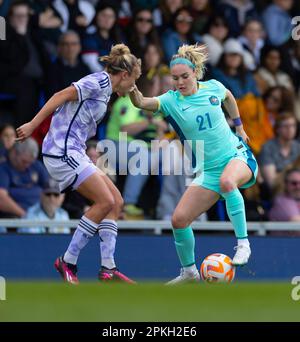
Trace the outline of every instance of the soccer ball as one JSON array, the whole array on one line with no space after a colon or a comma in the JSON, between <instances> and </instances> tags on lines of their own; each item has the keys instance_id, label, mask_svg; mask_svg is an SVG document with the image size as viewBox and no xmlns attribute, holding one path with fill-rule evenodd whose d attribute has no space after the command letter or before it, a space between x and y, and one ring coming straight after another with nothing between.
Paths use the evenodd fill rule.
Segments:
<instances>
[{"instance_id":1,"label":"soccer ball","mask_svg":"<svg viewBox=\"0 0 300 342\"><path fill-rule=\"evenodd\" d=\"M215 253L208 256L204 259L201 265L200 271L201 277L204 281L211 283L218 283L222 282L228 283L232 282L235 276L235 268L232 264L232 260L228 256L219 253Z\"/></svg>"}]
</instances>

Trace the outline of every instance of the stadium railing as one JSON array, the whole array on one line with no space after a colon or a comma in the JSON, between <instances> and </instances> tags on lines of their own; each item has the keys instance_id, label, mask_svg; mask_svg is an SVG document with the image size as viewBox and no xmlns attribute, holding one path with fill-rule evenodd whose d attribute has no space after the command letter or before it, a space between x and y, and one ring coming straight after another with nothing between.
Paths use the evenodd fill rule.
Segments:
<instances>
[{"instance_id":1,"label":"stadium railing","mask_svg":"<svg viewBox=\"0 0 300 342\"><path fill-rule=\"evenodd\" d=\"M156 235L161 235L165 231L169 231L172 229L170 221L150 220L133 220L131 221L119 221L118 226L120 230L135 231L149 231ZM22 219L0 219L0 227L6 227L8 231L24 227L44 227L48 228L59 227L66 227L75 228L79 222L78 220L60 221L37 221ZM271 231L300 231L300 225L296 222L248 222L248 231L260 236L264 236ZM203 222L199 222L195 221L193 224L193 229L197 231L207 231L232 232L233 230L232 225L228 222L211 221Z\"/></svg>"}]
</instances>

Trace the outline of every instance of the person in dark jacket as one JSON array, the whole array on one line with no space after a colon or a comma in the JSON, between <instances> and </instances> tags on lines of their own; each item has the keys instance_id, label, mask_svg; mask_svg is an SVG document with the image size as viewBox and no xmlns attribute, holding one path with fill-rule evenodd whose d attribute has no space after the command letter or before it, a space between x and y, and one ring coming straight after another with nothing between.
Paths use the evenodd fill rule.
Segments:
<instances>
[{"instance_id":1,"label":"person in dark jacket","mask_svg":"<svg viewBox=\"0 0 300 342\"><path fill-rule=\"evenodd\" d=\"M60 36L58 46L58 57L49 69L47 80L47 97L51 97L54 93L67 87L71 85L71 83L76 81L82 78L91 72L87 65L83 63L80 57L81 47L80 38L78 34L74 31L67 31Z\"/></svg>"},{"instance_id":2,"label":"person in dark jacket","mask_svg":"<svg viewBox=\"0 0 300 342\"><path fill-rule=\"evenodd\" d=\"M18 1L11 4L8 14L6 40L0 41L0 79L5 81L0 83L0 92L10 94L15 96L15 118L14 116L15 125L25 121L30 120L38 108L40 89L44 79L45 74L44 70L48 67L48 57L40 41L36 30L32 31L29 26L30 12L30 8L26 1Z\"/></svg>"}]
</instances>

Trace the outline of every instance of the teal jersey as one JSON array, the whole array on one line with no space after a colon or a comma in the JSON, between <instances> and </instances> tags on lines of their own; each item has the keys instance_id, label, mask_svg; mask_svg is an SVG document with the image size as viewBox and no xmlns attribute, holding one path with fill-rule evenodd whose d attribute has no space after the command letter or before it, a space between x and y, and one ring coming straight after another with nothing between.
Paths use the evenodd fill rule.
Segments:
<instances>
[{"instance_id":1,"label":"teal jersey","mask_svg":"<svg viewBox=\"0 0 300 342\"><path fill-rule=\"evenodd\" d=\"M164 94L157 97L159 104L158 112L162 113L167 121L171 124L179 136L181 141L189 141L184 143L185 148L189 150L187 154L191 158L193 171L197 172L217 167L223 162L236 153L236 149L239 144L239 139L231 130L227 122L223 111L221 105L226 95L226 88L218 81L213 79L205 82L198 82L198 90L195 94L188 96L181 95L179 91L175 91L171 90Z\"/></svg>"}]
</instances>

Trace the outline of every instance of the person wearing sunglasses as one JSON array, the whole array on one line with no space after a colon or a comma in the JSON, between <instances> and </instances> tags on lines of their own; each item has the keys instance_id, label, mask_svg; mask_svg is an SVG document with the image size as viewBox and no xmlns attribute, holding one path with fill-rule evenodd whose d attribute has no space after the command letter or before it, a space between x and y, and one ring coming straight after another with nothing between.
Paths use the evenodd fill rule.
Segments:
<instances>
[{"instance_id":1,"label":"person wearing sunglasses","mask_svg":"<svg viewBox=\"0 0 300 342\"><path fill-rule=\"evenodd\" d=\"M40 201L28 209L25 218L30 220L37 221L41 220L44 221L52 220L67 221L70 219L67 211L61 208L65 195L60 193L58 185L53 179L50 179L47 187L42 192ZM37 234L46 233L46 227L25 227L18 230L19 233L33 233ZM64 227L49 227L49 233L60 234L70 234L70 228Z\"/></svg>"},{"instance_id":2,"label":"person wearing sunglasses","mask_svg":"<svg viewBox=\"0 0 300 342\"><path fill-rule=\"evenodd\" d=\"M173 20L173 27L166 30L163 34L162 38L163 46L166 62L170 62L172 56L176 54L180 46L184 44L191 45L202 41L199 35L193 32L193 18L190 9L187 7L181 7L174 13Z\"/></svg>"},{"instance_id":3,"label":"person wearing sunglasses","mask_svg":"<svg viewBox=\"0 0 300 342\"><path fill-rule=\"evenodd\" d=\"M161 45L160 39L157 31L153 23L153 17L152 13L149 9L145 9L141 8L134 13L133 18L132 24L128 26L127 35L128 45L130 49L135 56L139 58L143 58L143 56L148 45L149 44L153 44L157 46Z\"/></svg>"}]
</instances>

